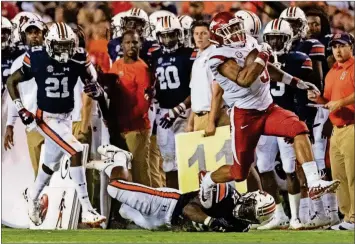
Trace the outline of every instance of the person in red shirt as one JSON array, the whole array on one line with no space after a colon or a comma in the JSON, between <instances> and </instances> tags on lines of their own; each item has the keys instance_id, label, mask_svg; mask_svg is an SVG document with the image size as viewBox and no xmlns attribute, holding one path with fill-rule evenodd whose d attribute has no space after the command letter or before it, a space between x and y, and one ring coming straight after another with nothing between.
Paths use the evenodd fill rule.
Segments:
<instances>
[{"instance_id":1,"label":"person in red shirt","mask_svg":"<svg viewBox=\"0 0 355 244\"><path fill-rule=\"evenodd\" d=\"M334 35L329 44L332 48L333 55L336 61L326 76L324 92L323 96L319 93L312 91L308 91L308 99L322 105L330 111L329 118L333 126L333 132L330 141L330 155L332 174L333 179L341 181L337 194L340 211L344 214L344 221L337 225L330 227L334 230L354 230L355 226L355 214L354 187L355 173L354 161L355 157L354 150L354 118L355 112L354 65L353 49L354 41L349 34L343 33Z\"/></svg>"},{"instance_id":2,"label":"person in red shirt","mask_svg":"<svg viewBox=\"0 0 355 244\"><path fill-rule=\"evenodd\" d=\"M148 69L148 65L139 57L139 53L141 42L137 33L133 31L128 31L122 34L122 42L123 58L119 59L113 63L109 73L117 75L119 79L111 81L107 86L108 95L110 100L109 109L111 117L108 122L108 126L111 144L127 150L133 154L132 167L132 178L134 182L150 186L151 184L149 168L148 164L150 123L148 117L149 102L144 99L144 92L151 84L151 77Z\"/></svg>"}]
</instances>

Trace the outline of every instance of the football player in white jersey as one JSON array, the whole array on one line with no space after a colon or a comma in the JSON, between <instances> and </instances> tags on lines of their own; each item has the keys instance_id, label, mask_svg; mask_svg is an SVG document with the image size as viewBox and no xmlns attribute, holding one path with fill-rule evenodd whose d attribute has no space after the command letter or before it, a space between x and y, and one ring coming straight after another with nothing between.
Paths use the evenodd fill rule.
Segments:
<instances>
[{"instance_id":1,"label":"football player in white jersey","mask_svg":"<svg viewBox=\"0 0 355 244\"><path fill-rule=\"evenodd\" d=\"M107 159L104 160L92 161L87 164L87 168L96 169L106 174L110 179L108 185L106 185L109 195L114 199L122 203L119 213L124 218L132 221L137 225L145 229L154 230L163 227L180 229L188 231L206 231L229 232L248 232L250 223L259 223L270 219L275 209L275 202L271 195L263 192L257 191L245 194L241 194L226 183L216 185L214 192L210 197L214 204L208 208L204 208L201 204L198 197L198 191L189 192L184 194L173 188L152 188L140 184L129 182L130 177L129 173L130 163L132 159L132 154L128 152L111 145L103 145L98 148L98 152Z\"/></svg>"},{"instance_id":2,"label":"football player in white jersey","mask_svg":"<svg viewBox=\"0 0 355 244\"><path fill-rule=\"evenodd\" d=\"M251 48L246 41L245 31L241 20L226 12L221 12L214 17L210 25L210 31L215 42L221 46L212 53L208 64L214 75L216 80L225 92L226 101L232 108L231 115L231 126L232 148L234 159L233 165L224 165L214 172L206 174L202 181L200 191L200 201L206 208L212 204L209 197L212 192L213 185L234 180L242 181L247 178L251 165L254 161L254 150L261 135L269 135L293 138L297 161L301 163L309 185L309 194L312 199L317 198L332 190L336 189L339 185L339 181L322 181L318 172L317 165L314 159L310 141L308 135L309 131L304 123L300 121L294 113L281 108L274 104L270 92L270 79L281 82L299 89L308 90L317 89L313 84L305 82L282 71L268 62L269 57L272 53L271 47L265 43L261 44L260 51Z\"/></svg>"}]
</instances>

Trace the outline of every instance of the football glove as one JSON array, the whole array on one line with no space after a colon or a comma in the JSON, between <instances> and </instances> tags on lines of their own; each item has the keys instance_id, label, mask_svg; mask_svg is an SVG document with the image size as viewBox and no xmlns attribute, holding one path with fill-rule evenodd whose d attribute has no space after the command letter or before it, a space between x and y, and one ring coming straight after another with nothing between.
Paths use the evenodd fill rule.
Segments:
<instances>
[{"instance_id":1,"label":"football glove","mask_svg":"<svg viewBox=\"0 0 355 244\"><path fill-rule=\"evenodd\" d=\"M96 82L90 82L92 83L87 83L84 87L84 92L90 97L94 99L98 98L99 97L103 96L104 92L103 88Z\"/></svg>"},{"instance_id":2,"label":"football glove","mask_svg":"<svg viewBox=\"0 0 355 244\"><path fill-rule=\"evenodd\" d=\"M25 108L22 109L18 111L19 116L21 119L24 125L28 125L32 123L34 121L35 117L34 115Z\"/></svg>"},{"instance_id":3,"label":"football glove","mask_svg":"<svg viewBox=\"0 0 355 244\"><path fill-rule=\"evenodd\" d=\"M270 56L274 53L273 52L271 47L268 43L264 42L260 44L260 52L264 52L269 56Z\"/></svg>"},{"instance_id":4,"label":"football glove","mask_svg":"<svg viewBox=\"0 0 355 244\"><path fill-rule=\"evenodd\" d=\"M180 103L180 104L172 109L169 109L167 113L160 119L160 123L159 124L162 128L167 129L171 127L177 118L179 116L185 113L186 109L186 105L184 103Z\"/></svg>"},{"instance_id":5,"label":"football glove","mask_svg":"<svg viewBox=\"0 0 355 244\"><path fill-rule=\"evenodd\" d=\"M222 218L214 218L208 217L205 221L205 225L207 225L211 231L220 232L229 232L233 230L233 227L226 219Z\"/></svg>"}]
</instances>

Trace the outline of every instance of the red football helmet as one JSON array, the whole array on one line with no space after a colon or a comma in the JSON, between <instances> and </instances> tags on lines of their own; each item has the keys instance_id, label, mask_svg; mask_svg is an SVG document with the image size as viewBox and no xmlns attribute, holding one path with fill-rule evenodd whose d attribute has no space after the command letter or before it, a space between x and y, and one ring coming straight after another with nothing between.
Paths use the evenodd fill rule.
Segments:
<instances>
[{"instance_id":1,"label":"red football helmet","mask_svg":"<svg viewBox=\"0 0 355 244\"><path fill-rule=\"evenodd\" d=\"M246 41L246 36L243 23L244 21L228 12L219 12L212 20L210 26L211 38L211 42L221 45L231 45L235 46L240 45L244 45Z\"/></svg>"}]
</instances>

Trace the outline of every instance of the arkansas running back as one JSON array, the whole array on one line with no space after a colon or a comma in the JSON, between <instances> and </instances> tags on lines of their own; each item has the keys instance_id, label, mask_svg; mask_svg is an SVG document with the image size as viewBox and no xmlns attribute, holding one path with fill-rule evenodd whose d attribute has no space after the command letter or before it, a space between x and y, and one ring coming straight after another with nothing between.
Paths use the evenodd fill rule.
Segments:
<instances>
[{"instance_id":1,"label":"arkansas running back","mask_svg":"<svg viewBox=\"0 0 355 244\"><path fill-rule=\"evenodd\" d=\"M74 107L74 88L79 77L86 83L84 90L88 95L95 98L103 96L103 90L96 82L96 73L92 66L86 53L83 49L78 48L78 38L69 26L61 22L55 23L49 29L45 39L45 47L41 46L32 47L26 54L23 61L23 67L10 76L8 80L8 90L23 123L30 129L36 128L45 138L44 162L33 186L25 191L24 196L28 203L28 215L35 225L40 225L41 221L39 217L39 195L51 177L54 171L58 170L60 158L65 154L71 157L70 175L74 183L83 209L82 214L82 221L85 223L95 225L105 221L105 217L98 214L92 207L88 197L84 169L81 163L83 146L72 134L72 127L71 112ZM30 80L33 76L37 84L37 102L38 108L35 116L24 107L19 96L17 85L19 82Z\"/></svg>"},{"instance_id":2,"label":"arkansas running back","mask_svg":"<svg viewBox=\"0 0 355 244\"><path fill-rule=\"evenodd\" d=\"M324 194L331 189L336 189L339 183L338 181L328 182L320 180L316 164L314 160L310 142L307 134L308 130L305 124L299 120L295 114L274 104L270 92L270 78L274 81L280 81L286 84L302 89L317 89L313 84L299 80L268 63L269 56L273 53L270 47L267 43L261 43L260 52L251 49L246 40L245 31L240 19L227 12L221 12L214 17L210 25L213 40L223 46L217 49L212 53L208 64L219 84L226 94L223 96L229 99L228 105L234 104L231 112L232 142L232 147L234 159L234 164L220 167L217 171L206 174L202 181L200 199L204 206L210 206L209 196L212 188L216 183L222 183L234 180L242 181L247 178L251 165L254 161L254 150L261 135L269 135L294 138L294 144L297 158L303 166L310 188L310 197L316 198Z\"/></svg>"}]
</instances>

